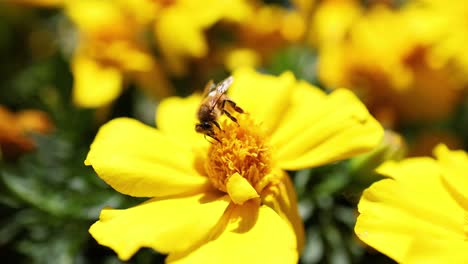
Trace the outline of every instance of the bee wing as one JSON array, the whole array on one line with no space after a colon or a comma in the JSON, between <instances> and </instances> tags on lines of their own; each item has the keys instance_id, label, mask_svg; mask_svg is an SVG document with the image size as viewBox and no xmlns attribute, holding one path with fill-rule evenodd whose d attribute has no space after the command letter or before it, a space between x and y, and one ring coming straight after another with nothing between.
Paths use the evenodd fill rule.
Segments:
<instances>
[{"instance_id":1,"label":"bee wing","mask_svg":"<svg viewBox=\"0 0 468 264\"><path fill-rule=\"evenodd\" d=\"M215 82L214 84L213 80L210 80L205 86L204 91L202 97L203 98L207 97L209 93L215 89L216 87Z\"/></svg>"},{"instance_id":2,"label":"bee wing","mask_svg":"<svg viewBox=\"0 0 468 264\"><path fill-rule=\"evenodd\" d=\"M216 86L216 90L219 94L223 94L226 93L227 89L231 86L234 80L233 76L230 76L221 82Z\"/></svg>"},{"instance_id":3,"label":"bee wing","mask_svg":"<svg viewBox=\"0 0 468 264\"><path fill-rule=\"evenodd\" d=\"M213 110L218 104L220 100L220 99L224 97L227 90L231 85L233 83L234 79L232 76L229 76L229 77L222 81L216 85L215 94L216 96L213 98L211 110Z\"/></svg>"}]
</instances>

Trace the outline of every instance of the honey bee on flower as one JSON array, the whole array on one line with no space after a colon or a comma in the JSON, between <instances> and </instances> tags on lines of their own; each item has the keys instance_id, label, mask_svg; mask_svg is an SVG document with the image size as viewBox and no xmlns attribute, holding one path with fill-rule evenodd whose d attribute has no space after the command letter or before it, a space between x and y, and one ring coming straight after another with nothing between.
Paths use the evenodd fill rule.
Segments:
<instances>
[{"instance_id":1,"label":"honey bee on flower","mask_svg":"<svg viewBox=\"0 0 468 264\"><path fill-rule=\"evenodd\" d=\"M225 109L227 104L238 113L244 113L243 109L236 105L236 103L229 98L226 94L227 89L230 87L234 80L235 79L231 76L216 85L211 79L205 87L203 99L198 110L197 115L199 122L195 126L196 132L201 133L214 139L219 142L221 141L215 136L215 125L220 130L222 129L217 121L218 117L224 114L237 124L237 119L229 112Z\"/></svg>"},{"instance_id":2,"label":"honey bee on flower","mask_svg":"<svg viewBox=\"0 0 468 264\"><path fill-rule=\"evenodd\" d=\"M84 163L91 166L105 182L121 193L138 197L148 197L147 201L137 206L125 209L104 208L99 218L88 230L99 244L112 248L121 260L128 261L141 247L148 247L167 255L166 264L207 263L298 263L300 253L304 247L304 227L299 214L294 186L286 171L315 167L369 151L381 141L383 129L351 92L340 88L329 95L305 82L296 80L291 71L275 76L258 73L253 68L239 68L233 74L234 78L228 78L219 85L208 84L208 93L205 98L195 95L186 98L174 97L165 99L158 107L156 119L157 130L131 118L118 118L101 127ZM232 106L224 95L228 86L230 90L230 97L250 114L239 115L236 122L230 119L217 120L223 113L223 106ZM205 121L214 128L214 136L223 143L207 146L193 128L194 123ZM214 119L195 121L200 108L200 101L214 111ZM218 129L211 120L216 121L222 129ZM184 240L180 240L180 234L184 234ZM214 103L206 104L212 98Z\"/></svg>"}]
</instances>

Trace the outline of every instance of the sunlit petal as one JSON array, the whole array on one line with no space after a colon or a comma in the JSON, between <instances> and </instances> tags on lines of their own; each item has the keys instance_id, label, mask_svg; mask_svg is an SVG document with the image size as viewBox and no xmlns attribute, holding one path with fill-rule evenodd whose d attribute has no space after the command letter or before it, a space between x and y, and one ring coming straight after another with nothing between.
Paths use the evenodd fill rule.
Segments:
<instances>
[{"instance_id":1,"label":"sunlit petal","mask_svg":"<svg viewBox=\"0 0 468 264\"><path fill-rule=\"evenodd\" d=\"M464 240L465 211L453 199L442 183L439 168L434 160L427 158L415 158L403 161L399 163L389 162L380 167L378 171L393 178L383 180L374 184L364 192L358 207L360 214L355 229L356 233L361 240L398 261L403 261L410 246L416 237L426 237Z\"/></svg>"},{"instance_id":2,"label":"sunlit petal","mask_svg":"<svg viewBox=\"0 0 468 264\"><path fill-rule=\"evenodd\" d=\"M293 110L298 116L290 121L286 121L282 126L288 125L290 128L277 131L273 141L277 149L276 156L281 168L293 170L316 166L348 158L352 156L366 152L377 146L383 136L383 130L381 126L369 113L364 105L350 91L342 89L334 92L324 100L317 100L323 96L317 93L307 95L314 98L313 103L304 103L295 105L301 110Z\"/></svg>"},{"instance_id":3,"label":"sunlit petal","mask_svg":"<svg viewBox=\"0 0 468 264\"><path fill-rule=\"evenodd\" d=\"M444 145L438 145L434 151L439 163L442 168L442 172L445 180L449 185L452 189L452 194L456 199L456 196L460 196L457 200L468 212L468 179L467 175L468 171L468 156L466 152L462 151L451 151Z\"/></svg>"},{"instance_id":4,"label":"sunlit petal","mask_svg":"<svg viewBox=\"0 0 468 264\"><path fill-rule=\"evenodd\" d=\"M264 129L268 134L277 126L288 106L290 94L295 83L295 78L291 72L284 73L279 77L257 73L254 69L248 68L242 68L233 73L234 81L229 93L230 97L255 120L260 123Z\"/></svg>"},{"instance_id":5,"label":"sunlit petal","mask_svg":"<svg viewBox=\"0 0 468 264\"><path fill-rule=\"evenodd\" d=\"M156 123L159 129L168 136L172 138L180 144L188 146L197 145L207 147L208 141L204 139L204 136L195 132L195 126L198 122L196 115L197 111L202 99L200 95L193 95L186 98L172 97L165 100L158 106L156 114Z\"/></svg>"},{"instance_id":6,"label":"sunlit petal","mask_svg":"<svg viewBox=\"0 0 468 264\"><path fill-rule=\"evenodd\" d=\"M153 199L134 207L125 210L105 209L101 212L100 220L93 224L89 230L92 235L100 244L112 248L122 260L128 260L140 247L149 247L163 253L179 252L186 250L206 237L212 230L223 214L229 203L229 199L225 196L221 198L220 193L206 193L200 195L164 200Z\"/></svg>"},{"instance_id":7,"label":"sunlit petal","mask_svg":"<svg viewBox=\"0 0 468 264\"><path fill-rule=\"evenodd\" d=\"M252 200L241 205L231 207L226 214L229 218L225 220L224 226L218 226L217 232L212 235L212 240L208 241L193 251L185 254L175 254L168 257L168 263L279 263L296 263L298 259L298 255L296 247L296 240L294 236L294 232L286 222L270 208L265 206L260 206Z\"/></svg>"},{"instance_id":8,"label":"sunlit petal","mask_svg":"<svg viewBox=\"0 0 468 264\"><path fill-rule=\"evenodd\" d=\"M195 157L189 147L184 148L157 130L132 119L120 118L109 122L101 128L90 150L85 163L93 166L99 177L118 191L125 194L141 197L158 197L170 195L200 192L208 187L208 179L200 175L194 167Z\"/></svg>"},{"instance_id":9,"label":"sunlit petal","mask_svg":"<svg viewBox=\"0 0 468 264\"><path fill-rule=\"evenodd\" d=\"M239 174L237 173L236 173L229 177L228 181L226 185L227 191L232 200L235 204L243 204L244 202L253 198L258 198L259 196L255 189L253 188L247 180Z\"/></svg>"},{"instance_id":10,"label":"sunlit petal","mask_svg":"<svg viewBox=\"0 0 468 264\"><path fill-rule=\"evenodd\" d=\"M288 175L284 172L283 176L281 179L281 183L275 186L276 190L272 190L274 193L268 193L268 188L263 195L263 203L273 209L281 216L290 223L291 226L294 230L296 235L298 252L301 252L304 245L304 240L305 236L304 231L304 227L301 216L299 214L297 203L297 199L294 187Z\"/></svg>"}]
</instances>

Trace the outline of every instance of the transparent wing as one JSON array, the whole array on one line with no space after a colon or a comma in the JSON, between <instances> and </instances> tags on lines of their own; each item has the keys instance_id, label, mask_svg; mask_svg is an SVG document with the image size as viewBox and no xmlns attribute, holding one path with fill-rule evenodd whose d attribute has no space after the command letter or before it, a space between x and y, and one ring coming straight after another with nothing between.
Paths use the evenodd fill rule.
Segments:
<instances>
[{"instance_id":1,"label":"transparent wing","mask_svg":"<svg viewBox=\"0 0 468 264\"><path fill-rule=\"evenodd\" d=\"M210 80L205 86L204 91L202 97L203 98L207 97L209 93L215 89L216 87L215 82L214 84L213 80Z\"/></svg>"},{"instance_id":2,"label":"transparent wing","mask_svg":"<svg viewBox=\"0 0 468 264\"><path fill-rule=\"evenodd\" d=\"M234 80L233 76L229 76L229 77L217 84L216 89L217 93L222 94L224 94L227 90L232 84Z\"/></svg>"},{"instance_id":3,"label":"transparent wing","mask_svg":"<svg viewBox=\"0 0 468 264\"><path fill-rule=\"evenodd\" d=\"M214 95L212 103L211 111L213 111L214 108L217 107L220 100L220 99L224 97L226 95L224 95L227 90L231 85L233 83L234 79L232 76L230 76L216 85L216 88L214 94L213 92Z\"/></svg>"}]
</instances>

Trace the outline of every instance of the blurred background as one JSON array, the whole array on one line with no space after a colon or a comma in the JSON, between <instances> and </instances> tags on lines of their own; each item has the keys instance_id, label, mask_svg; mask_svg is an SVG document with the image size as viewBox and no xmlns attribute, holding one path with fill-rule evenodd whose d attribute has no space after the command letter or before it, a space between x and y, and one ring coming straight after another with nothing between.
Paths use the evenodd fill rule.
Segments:
<instances>
[{"instance_id":1,"label":"blurred background","mask_svg":"<svg viewBox=\"0 0 468 264\"><path fill-rule=\"evenodd\" d=\"M85 167L83 162L99 127L110 119L121 116L133 117L153 126L158 102L171 95L184 96L201 91L208 79L221 80L237 67L254 67L262 72L276 75L288 71L328 92L340 87L348 88L357 94L386 129L385 141L371 153L322 167L289 173L294 180L307 235L307 242L300 263L393 263L389 259L358 241L353 232L357 212L356 205L363 189L381 178L372 171L385 160L414 156L430 155L435 144L444 143L453 149L468 149L468 6L463 0L314 0L227 0L0 0L0 259L5 263L121 263L112 251L97 244L87 231L103 207L125 208L142 201L118 193L101 181L90 167ZM145 248L131 258L130 263L163 263L164 256Z\"/></svg>"}]
</instances>

